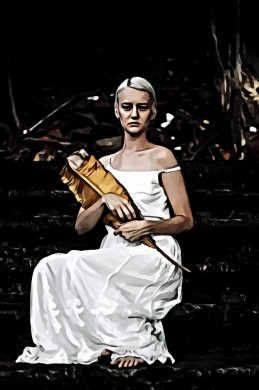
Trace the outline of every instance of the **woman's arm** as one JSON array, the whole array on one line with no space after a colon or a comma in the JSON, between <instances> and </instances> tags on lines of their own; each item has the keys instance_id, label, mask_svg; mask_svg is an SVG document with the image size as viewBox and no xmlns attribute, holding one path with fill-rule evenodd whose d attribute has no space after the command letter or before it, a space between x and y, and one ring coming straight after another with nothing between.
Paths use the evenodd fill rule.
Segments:
<instances>
[{"instance_id":1,"label":"woman's arm","mask_svg":"<svg viewBox=\"0 0 259 390\"><path fill-rule=\"evenodd\" d=\"M101 216L104 210L104 204L102 200L102 198L99 198L93 205L87 209L85 209L81 207L78 213L75 225L75 229L79 235L81 235L88 232L92 230L97 223Z\"/></svg>"},{"instance_id":2,"label":"woman's arm","mask_svg":"<svg viewBox=\"0 0 259 390\"><path fill-rule=\"evenodd\" d=\"M114 233L116 235L121 235L130 242L134 242L146 235L152 234L157 235L172 235L181 233L190 230L193 226L193 218L187 193L182 175L180 171L175 171L177 172L163 173L162 177L163 186L176 216L166 220L155 220L157 221L143 220L139 221L137 220L122 224L120 226Z\"/></svg>"},{"instance_id":3,"label":"woman's arm","mask_svg":"<svg viewBox=\"0 0 259 390\"><path fill-rule=\"evenodd\" d=\"M123 198L118 195L111 193L109 193L104 195L99 199L93 205L86 209L81 207L78 213L75 225L75 228L78 234L81 235L90 231L93 229L101 217L104 211L105 207L118 218L125 221L129 221L136 218L135 212L133 208L127 200ZM105 167L107 159L107 155L100 160Z\"/></svg>"},{"instance_id":4,"label":"woman's arm","mask_svg":"<svg viewBox=\"0 0 259 390\"><path fill-rule=\"evenodd\" d=\"M190 230L193 226L193 217L184 181L181 171L176 171L172 172L166 172L162 173L162 183L166 194L174 211L175 216L167 220L149 221L151 220L134 221L123 224L115 231L115 235L119 234L131 242L137 241L140 238L148 234L161 235L166 234L170 235L177 234ZM166 153L166 158L161 160L160 163L163 166L159 169L165 169L177 165L177 162L172 154L169 150Z\"/></svg>"},{"instance_id":5,"label":"woman's arm","mask_svg":"<svg viewBox=\"0 0 259 390\"><path fill-rule=\"evenodd\" d=\"M106 206L110 212L114 214L116 218L118 218L126 222L136 218L135 212L133 208L127 200L123 198L118 195L111 193L109 193L104 195L90 207L88 209L80 208L76 221L75 228L78 234L81 235L88 232L92 230L102 215L105 207Z\"/></svg>"},{"instance_id":6,"label":"woman's arm","mask_svg":"<svg viewBox=\"0 0 259 390\"><path fill-rule=\"evenodd\" d=\"M164 234L164 232L169 231L166 234L178 234L191 229L193 226L193 216L183 176L180 170L172 172L163 172L161 177L164 190L173 209L175 217L165 220L158 221L158 224L152 228L151 226L149 230L153 230L153 234ZM161 170L179 165L171 150L162 148L160 157L158 157Z\"/></svg>"},{"instance_id":7,"label":"woman's arm","mask_svg":"<svg viewBox=\"0 0 259 390\"><path fill-rule=\"evenodd\" d=\"M172 207L175 215L174 217L167 220L154 221L156 222L156 224L150 224L149 231L154 234L178 234L190 230L193 226L193 217L183 177L181 171L177 171L173 172L167 172L162 173L162 183L165 191Z\"/></svg>"}]
</instances>

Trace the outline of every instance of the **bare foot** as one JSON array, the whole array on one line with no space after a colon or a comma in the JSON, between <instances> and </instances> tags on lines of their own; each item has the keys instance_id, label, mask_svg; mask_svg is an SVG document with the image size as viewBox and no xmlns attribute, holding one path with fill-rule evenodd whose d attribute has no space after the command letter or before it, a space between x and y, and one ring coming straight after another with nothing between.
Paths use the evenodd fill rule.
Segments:
<instances>
[{"instance_id":1,"label":"bare foot","mask_svg":"<svg viewBox=\"0 0 259 390\"><path fill-rule=\"evenodd\" d=\"M103 351L102 350L101 356L106 356L111 355L111 351L110 351L106 349Z\"/></svg>"},{"instance_id":2,"label":"bare foot","mask_svg":"<svg viewBox=\"0 0 259 390\"><path fill-rule=\"evenodd\" d=\"M126 357L118 358L115 360L111 361L111 364L116 365L118 365L118 368L124 367L128 367L137 366L138 363L142 363L145 361L142 359L137 357L127 356Z\"/></svg>"},{"instance_id":3,"label":"bare foot","mask_svg":"<svg viewBox=\"0 0 259 390\"><path fill-rule=\"evenodd\" d=\"M111 355L111 351L106 349L102 351L100 356L98 357L101 358L102 357Z\"/></svg>"}]
</instances>

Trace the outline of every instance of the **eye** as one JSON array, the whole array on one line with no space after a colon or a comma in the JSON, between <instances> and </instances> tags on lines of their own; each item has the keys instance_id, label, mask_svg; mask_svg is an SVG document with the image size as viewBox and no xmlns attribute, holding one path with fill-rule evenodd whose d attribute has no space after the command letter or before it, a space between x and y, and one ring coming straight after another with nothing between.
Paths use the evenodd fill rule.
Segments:
<instances>
[{"instance_id":1,"label":"eye","mask_svg":"<svg viewBox=\"0 0 259 390\"><path fill-rule=\"evenodd\" d=\"M149 107L147 106L140 106L139 109L143 111L147 110Z\"/></svg>"},{"instance_id":2,"label":"eye","mask_svg":"<svg viewBox=\"0 0 259 390\"><path fill-rule=\"evenodd\" d=\"M127 105L123 105L122 108L126 111L128 111L132 109L132 106L129 105L125 106Z\"/></svg>"}]
</instances>

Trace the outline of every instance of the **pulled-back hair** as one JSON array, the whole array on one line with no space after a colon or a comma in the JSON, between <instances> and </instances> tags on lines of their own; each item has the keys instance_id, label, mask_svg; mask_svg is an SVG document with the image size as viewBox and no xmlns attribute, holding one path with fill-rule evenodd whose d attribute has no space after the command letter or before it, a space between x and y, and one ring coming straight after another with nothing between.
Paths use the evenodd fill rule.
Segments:
<instances>
[{"instance_id":1,"label":"pulled-back hair","mask_svg":"<svg viewBox=\"0 0 259 390\"><path fill-rule=\"evenodd\" d=\"M154 114L157 112L157 102L156 95L155 91L152 86L146 79L139 77L134 77L127 79L122 82L117 89L115 94L114 107L115 109L119 110L118 104L119 102L119 98L118 96L120 92L121 92L127 87L133 88L139 90L148 92L151 98L152 104L151 109L151 113Z\"/></svg>"}]
</instances>

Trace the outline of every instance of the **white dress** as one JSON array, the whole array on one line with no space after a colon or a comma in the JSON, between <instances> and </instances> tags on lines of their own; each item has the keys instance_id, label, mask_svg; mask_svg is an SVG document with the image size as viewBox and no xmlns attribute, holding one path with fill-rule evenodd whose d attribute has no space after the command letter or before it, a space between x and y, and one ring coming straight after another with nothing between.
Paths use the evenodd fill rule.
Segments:
<instances>
[{"instance_id":1,"label":"white dress","mask_svg":"<svg viewBox=\"0 0 259 390\"><path fill-rule=\"evenodd\" d=\"M104 348L113 351L111 358L114 359L128 355L142 358L149 364L159 361L164 364L167 359L174 363L174 358L168 350L161 320L182 298L182 270L175 266L156 250L141 243L130 243L120 236L113 236L114 229L106 225L108 233L103 239L99 249L91 250L73 250L66 253L56 253L42 259L35 268L32 276L30 317L32 337L35 346L27 346L15 362L52 364L57 363L67 364L71 363L90 364L97 361ZM107 168L125 186L144 217L151 220L168 219L170 215L166 195L159 183L159 173L175 171L181 167L160 171L119 171L112 168L110 163ZM170 235L153 235L157 245L181 264L181 252L178 242Z\"/></svg>"}]
</instances>

